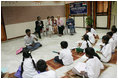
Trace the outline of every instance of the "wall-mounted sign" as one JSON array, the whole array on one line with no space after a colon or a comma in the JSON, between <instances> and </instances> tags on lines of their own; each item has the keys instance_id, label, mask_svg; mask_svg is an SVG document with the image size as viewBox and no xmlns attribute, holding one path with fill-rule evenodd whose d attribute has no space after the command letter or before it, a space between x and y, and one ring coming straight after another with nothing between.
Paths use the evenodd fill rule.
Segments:
<instances>
[{"instance_id":1,"label":"wall-mounted sign","mask_svg":"<svg viewBox=\"0 0 118 79\"><path fill-rule=\"evenodd\" d=\"M80 1L82 2L70 3L70 14L87 14L87 2L85 1Z\"/></svg>"}]
</instances>

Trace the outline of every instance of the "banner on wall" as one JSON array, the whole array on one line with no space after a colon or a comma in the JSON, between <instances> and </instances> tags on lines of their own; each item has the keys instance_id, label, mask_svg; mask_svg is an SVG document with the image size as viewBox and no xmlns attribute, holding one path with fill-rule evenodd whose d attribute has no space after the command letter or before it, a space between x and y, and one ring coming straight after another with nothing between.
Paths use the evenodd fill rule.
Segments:
<instances>
[{"instance_id":1,"label":"banner on wall","mask_svg":"<svg viewBox=\"0 0 118 79\"><path fill-rule=\"evenodd\" d=\"M82 2L70 3L70 14L74 15L72 14L79 14L77 15L82 14L87 14L87 2L84 1Z\"/></svg>"}]
</instances>

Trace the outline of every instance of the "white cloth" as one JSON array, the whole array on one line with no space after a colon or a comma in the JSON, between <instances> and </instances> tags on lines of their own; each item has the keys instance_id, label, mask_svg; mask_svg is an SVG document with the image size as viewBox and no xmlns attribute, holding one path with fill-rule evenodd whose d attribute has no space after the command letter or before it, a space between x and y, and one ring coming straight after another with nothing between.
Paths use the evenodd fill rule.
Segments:
<instances>
[{"instance_id":1,"label":"white cloth","mask_svg":"<svg viewBox=\"0 0 118 79\"><path fill-rule=\"evenodd\" d=\"M73 63L73 59L72 54L70 49L66 48L67 49L62 49L60 52L59 59L62 59L64 65L71 65Z\"/></svg>"},{"instance_id":2,"label":"white cloth","mask_svg":"<svg viewBox=\"0 0 118 79\"><path fill-rule=\"evenodd\" d=\"M53 31L52 26L52 22L53 21L49 20L50 21L46 20L45 25L46 25L46 29L49 29L48 32L49 30L49 33Z\"/></svg>"},{"instance_id":3,"label":"white cloth","mask_svg":"<svg viewBox=\"0 0 118 79\"><path fill-rule=\"evenodd\" d=\"M110 37L109 42L110 46L111 44L111 49L113 53L115 50L115 42L112 37L111 39Z\"/></svg>"},{"instance_id":4,"label":"white cloth","mask_svg":"<svg viewBox=\"0 0 118 79\"><path fill-rule=\"evenodd\" d=\"M64 23L62 19L60 18L61 19L57 19L57 26L61 26L65 24Z\"/></svg>"},{"instance_id":5,"label":"white cloth","mask_svg":"<svg viewBox=\"0 0 118 79\"><path fill-rule=\"evenodd\" d=\"M35 74L36 76L38 72L36 71L33 65L32 60L31 58L25 58L23 65L23 70L24 70L22 75L24 79L25 78L32 78Z\"/></svg>"},{"instance_id":6,"label":"white cloth","mask_svg":"<svg viewBox=\"0 0 118 79\"><path fill-rule=\"evenodd\" d=\"M44 72L41 72L41 73L34 76L33 78L56 78L56 72L52 70Z\"/></svg>"},{"instance_id":7,"label":"white cloth","mask_svg":"<svg viewBox=\"0 0 118 79\"><path fill-rule=\"evenodd\" d=\"M112 45L108 44L104 46L101 51L103 55L99 55L101 59L101 61L105 62L109 62L111 58L112 54L111 51L112 53L111 46Z\"/></svg>"},{"instance_id":8,"label":"white cloth","mask_svg":"<svg viewBox=\"0 0 118 79\"><path fill-rule=\"evenodd\" d=\"M88 61L86 63L86 71L88 75L89 78L98 78L100 73L100 70L103 69L104 69L104 67L102 63L98 58L94 56L94 58L88 59Z\"/></svg>"},{"instance_id":9,"label":"white cloth","mask_svg":"<svg viewBox=\"0 0 118 79\"><path fill-rule=\"evenodd\" d=\"M92 33L90 32L87 33L87 35L89 36L89 40L93 45L95 43L95 39Z\"/></svg>"},{"instance_id":10,"label":"white cloth","mask_svg":"<svg viewBox=\"0 0 118 79\"><path fill-rule=\"evenodd\" d=\"M36 36L32 34L31 35L30 37L26 35L24 38L25 44L27 46L33 44L34 40L35 37L36 39Z\"/></svg>"},{"instance_id":11,"label":"white cloth","mask_svg":"<svg viewBox=\"0 0 118 79\"><path fill-rule=\"evenodd\" d=\"M92 27L91 29L91 33L95 35L96 37L96 32Z\"/></svg>"},{"instance_id":12,"label":"white cloth","mask_svg":"<svg viewBox=\"0 0 118 79\"><path fill-rule=\"evenodd\" d=\"M118 32L114 33L112 37L115 43L115 48L117 45L117 33Z\"/></svg>"},{"instance_id":13,"label":"white cloth","mask_svg":"<svg viewBox=\"0 0 118 79\"><path fill-rule=\"evenodd\" d=\"M88 48L87 47L87 42L90 48L91 47L92 47L91 43L89 41L85 42L87 41L83 41L81 46L79 47L82 49Z\"/></svg>"}]
</instances>

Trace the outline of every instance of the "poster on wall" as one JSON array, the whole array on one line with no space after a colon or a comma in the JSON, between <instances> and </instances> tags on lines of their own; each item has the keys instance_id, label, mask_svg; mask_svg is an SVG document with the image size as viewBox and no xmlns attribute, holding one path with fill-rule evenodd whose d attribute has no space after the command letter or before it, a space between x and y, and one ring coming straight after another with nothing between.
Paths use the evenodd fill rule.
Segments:
<instances>
[{"instance_id":1,"label":"poster on wall","mask_svg":"<svg viewBox=\"0 0 118 79\"><path fill-rule=\"evenodd\" d=\"M87 2L83 1L79 2L73 3L70 3L70 13L71 15L75 14L79 15L80 14L87 14Z\"/></svg>"}]
</instances>

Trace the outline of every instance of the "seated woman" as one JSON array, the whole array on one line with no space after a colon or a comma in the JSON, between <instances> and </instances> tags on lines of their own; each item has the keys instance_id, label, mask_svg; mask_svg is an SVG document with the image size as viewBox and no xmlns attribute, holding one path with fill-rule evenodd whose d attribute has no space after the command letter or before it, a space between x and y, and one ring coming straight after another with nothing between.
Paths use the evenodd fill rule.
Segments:
<instances>
[{"instance_id":1,"label":"seated woman","mask_svg":"<svg viewBox=\"0 0 118 79\"><path fill-rule=\"evenodd\" d=\"M53 29L51 20L49 16L47 18L46 24L45 22L46 28L46 34L48 35L49 33L50 38L53 33Z\"/></svg>"},{"instance_id":2,"label":"seated woman","mask_svg":"<svg viewBox=\"0 0 118 79\"><path fill-rule=\"evenodd\" d=\"M83 37L83 42L81 44L80 42L78 46L80 47L78 48L76 48L75 51L79 53L80 52L84 52L85 48L89 47L93 47L92 46L89 40L89 37L86 33Z\"/></svg>"},{"instance_id":3,"label":"seated woman","mask_svg":"<svg viewBox=\"0 0 118 79\"><path fill-rule=\"evenodd\" d=\"M53 17L55 16L51 16L51 20L53 29L53 33L56 34L57 34L58 30L57 32L57 20Z\"/></svg>"},{"instance_id":4,"label":"seated woman","mask_svg":"<svg viewBox=\"0 0 118 79\"><path fill-rule=\"evenodd\" d=\"M104 69L104 67L101 61L100 62L100 57L96 54L98 53L95 53L94 49L91 47L89 47L85 49L86 57L87 55L88 59L85 63L82 63L78 62L76 66L73 67L72 71L73 73L78 75L81 76L88 78L98 78L100 74L100 70L103 69Z\"/></svg>"},{"instance_id":5,"label":"seated woman","mask_svg":"<svg viewBox=\"0 0 118 79\"><path fill-rule=\"evenodd\" d=\"M38 71L40 71L40 74L37 73L34 77L33 75L33 78L56 78L56 72L52 70L48 70L48 67L45 61L41 59L39 60L38 61L36 65Z\"/></svg>"},{"instance_id":6,"label":"seated woman","mask_svg":"<svg viewBox=\"0 0 118 79\"><path fill-rule=\"evenodd\" d=\"M60 36L64 35L63 34L64 27L64 23L62 19L61 20L60 16L57 16L57 23L59 35Z\"/></svg>"},{"instance_id":7,"label":"seated woman","mask_svg":"<svg viewBox=\"0 0 118 79\"><path fill-rule=\"evenodd\" d=\"M111 46L109 43L109 37L106 35L102 37L102 41L105 45L102 47L101 51L95 51L100 54L98 55L101 57L101 61L105 62L109 62L110 60L112 55L112 51Z\"/></svg>"}]
</instances>

